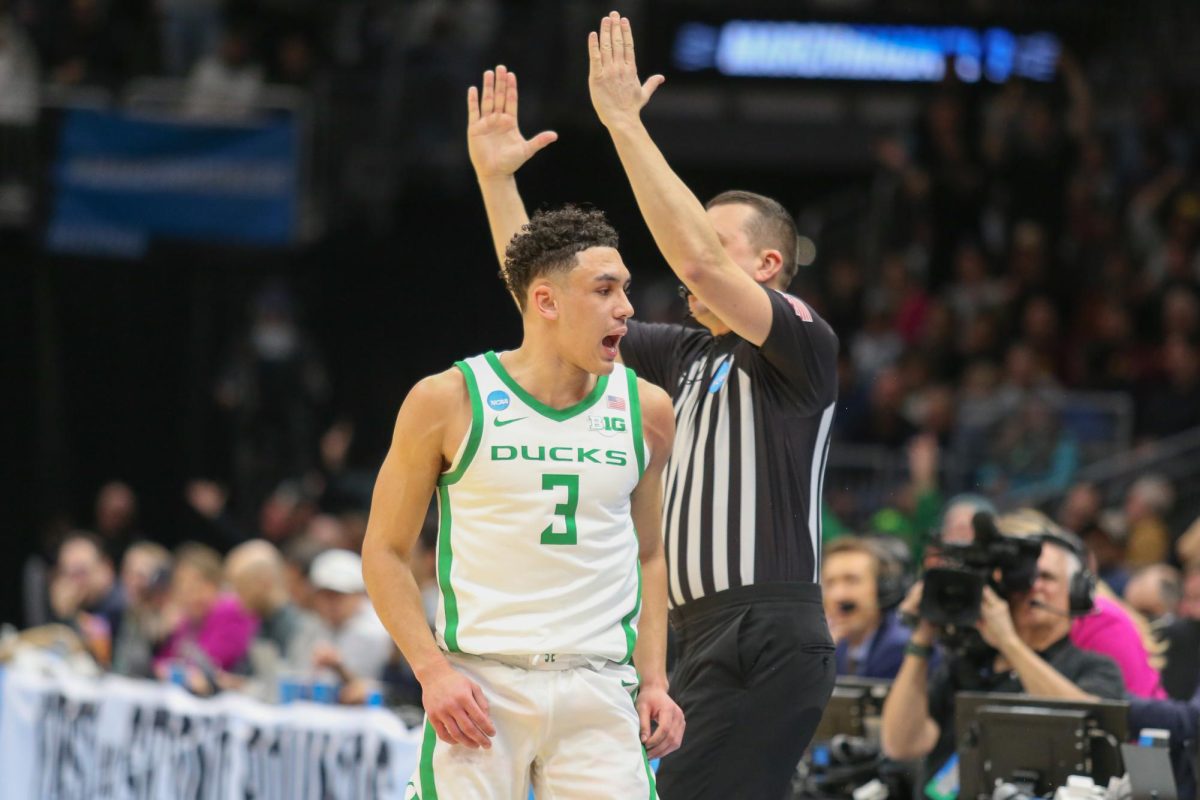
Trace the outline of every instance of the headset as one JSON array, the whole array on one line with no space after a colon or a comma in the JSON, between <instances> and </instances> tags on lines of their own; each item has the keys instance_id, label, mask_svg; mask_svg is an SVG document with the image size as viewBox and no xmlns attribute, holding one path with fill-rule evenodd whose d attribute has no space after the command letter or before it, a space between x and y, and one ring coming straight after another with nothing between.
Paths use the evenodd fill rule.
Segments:
<instances>
[{"instance_id":1,"label":"headset","mask_svg":"<svg viewBox=\"0 0 1200 800\"><path fill-rule=\"evenodd\" d=\"M1045 529L1035 536L1044 544L1050 543L1066 550L1073 554L1078 560L1080 568L1071 578L1068 590L1069 606L1068 614L1073 618L1086 615L1094 611L1097 577L1088 569L1087 555L1086 550L1081 540L1071 532L1064 529L1052 530Z\"/></svg>"},{"instance_id":2,"label":"headset","mask_svg":"<svg viewBox=\"0 0 1200 800\"><path fill-rule=\"evenodd\" d=\"M876 563L876 582L877 604L881 613L885 613L893 609L902 602L911 586L907 566L910 557L906 545L900 540L884 536L875 535L855 537L872 555ZM852 603L843 603L844 611L850 611L856 605Z\"/></svg>"}]
</instances>

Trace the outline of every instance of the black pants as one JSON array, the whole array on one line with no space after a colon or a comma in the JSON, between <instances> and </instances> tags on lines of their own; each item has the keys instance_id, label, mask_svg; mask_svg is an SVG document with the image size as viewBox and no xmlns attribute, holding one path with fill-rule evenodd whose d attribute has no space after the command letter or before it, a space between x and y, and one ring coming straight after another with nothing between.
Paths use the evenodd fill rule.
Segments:
<instances>
[{"instance_id":1,"label":"black pants","mask_svg":"<svg viewBox=\"0 0 1200 800\"><path fill-rule=\"evenodd\" d=\"M686 728L681 749L663 759L656 779L661 800L784 800L792 775L818 724L833 689L835 677L834 648L822 608L820 586L813 584L764 584L733 589L700 599L670 613L679 638L680 656L671 677L671 693L686 715Z\"/></svg>"}]
</instances>

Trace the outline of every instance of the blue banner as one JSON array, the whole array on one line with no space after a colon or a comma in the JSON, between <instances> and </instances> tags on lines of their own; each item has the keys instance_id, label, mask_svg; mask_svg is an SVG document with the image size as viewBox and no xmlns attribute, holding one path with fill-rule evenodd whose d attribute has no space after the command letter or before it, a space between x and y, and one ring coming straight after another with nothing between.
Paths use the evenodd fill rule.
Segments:
<instances>
[{"instance_id":1,"label":"blue banner","mask_svg":"<svg viewBox=\"0 0 1200 800\"><path fill-rule=\"evenodd\" d=\"M246 124L217 124L139 117L114 111L74 110L65 114L53 176L54 206L46 241L51 250L136 257L154 237L267 246L286 246L296 239L299 184L298 128L291 118L277 118Z\"/></svg>"}]
</instances>

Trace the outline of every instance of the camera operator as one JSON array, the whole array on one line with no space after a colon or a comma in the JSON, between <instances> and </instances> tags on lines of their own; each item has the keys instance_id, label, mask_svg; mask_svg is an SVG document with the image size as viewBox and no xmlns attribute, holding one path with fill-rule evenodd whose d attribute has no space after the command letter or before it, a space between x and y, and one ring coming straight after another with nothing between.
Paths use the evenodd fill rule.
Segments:
<instances>
[{"instance_id":1,"label":"camera operator","mask_svg":"<svg viewBox=\"0 0 1200 800\"><path fill-rule=\"evenodd\" d=\"M910 631L899 622L893 608L904 598L903 567L880 543L861 537L843 537L830 544L824 551L821 580L826 614L836 646L837 675L893 679L899 670Z\"/></svg>"},{"instance_id":2,"label":"camera operator","mask_svg":"<svg viewBox=\"0 0 1200 800\"><path fill-rule=\"evenodd\" d=\"M1065 546L1047 538L1043 544L1031 590L1012 594L1010 605L989 586L984 588L976 630L995 653L990 663L969 659L957 654L948 654L930 676L928 665L937 630L927 619L921 619L907 646L904 661L883 707L882 744L885 755L896 760L926 759L927 775L940 768L954 751L954 695L965 689L1006 693L1022 692L1048 698L1087 700L1124 697L1121 673L1109 658L1077 649L1069 640L1071 625L1069 591L1072 577L1084 569L1077 556ZM922 584L917 583L899 609L915 615L920 607Z\"/></svg>"}]
</instances>

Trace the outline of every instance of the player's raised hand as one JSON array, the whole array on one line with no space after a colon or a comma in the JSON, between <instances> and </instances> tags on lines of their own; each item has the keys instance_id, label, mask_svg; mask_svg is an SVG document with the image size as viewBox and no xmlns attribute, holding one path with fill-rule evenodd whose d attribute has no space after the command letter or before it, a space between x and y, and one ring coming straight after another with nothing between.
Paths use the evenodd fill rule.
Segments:
<instances>
[{"instance_id":1,"label":"player's raised hand","mask_svg":"<svg viewBox=\"0 0 1200 800\"><path fill-rule=\"evenodd\" d=\"M593 105L602 123L609 127L631 117L635 117L665 79L662 75L653 75L642 84L638 79L633 37L629 20L614 11L600 21L600 31L589 33L589 88Z\"/></svg>"},{"instance_id":2,"label":"player's raised hand","mask_svg":"<svg viewBox=\"0 0 1200 800\"><path fill-rule=\"evenodd\" d=\"M464 675L447 664L433 675L422 682L422 701L429 721L440 739L450 744L459 744L473 749L478 748L491 749L491 738L496 732L488 713L488 703L481 688Z\"/></svg>"},{"instance_id":3,"label":"player's raised hand","mask_svg":"<svg viewBox=\"0 0 1200 800\"><path fill-rule=\"evenodd\" d=\"M636 703L640 722L640 737L648 758L660 758L678 749L684 736L685 723L684 714L665 689L644 687L639 691Z\"/></svg>"},{"instance_id":4,"label":"player's raised hand","mask_svg":"<svg viewBox=\"0 0 1200 800\"><path fill-rule=\"evenodd\" d=\"M475 86L469 87L467 95L468 117L467 139L470 158L479 179L512 175L532 156L558 138L554 131L544 131L529 139L524 138L518 127L518 92L516 75L501 64L494 70L488 70L483 73L482 92Z\"/></svg>"}]
</instances>

